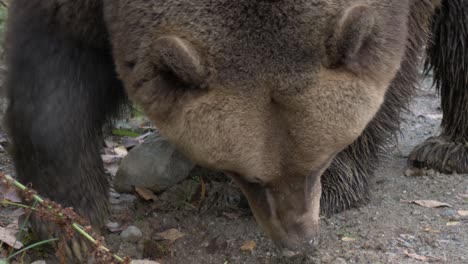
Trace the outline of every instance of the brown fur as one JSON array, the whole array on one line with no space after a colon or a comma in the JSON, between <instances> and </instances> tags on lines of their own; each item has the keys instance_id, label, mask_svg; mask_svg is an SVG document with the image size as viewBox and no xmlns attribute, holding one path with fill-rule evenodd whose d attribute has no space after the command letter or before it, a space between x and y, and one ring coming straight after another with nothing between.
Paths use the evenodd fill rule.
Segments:
<instances>
[{"instance_id":1,"label":"brown fur","mask_svg":"<svg viewBox=\"0 0 468 264\"><path fill-rule=\"evenodd\" d=\"M382 150L398 130L401 114L414 92L434 6L441 6L438 0L276 0L221 0L217 1L169 0L156 1L140 0L15 0L10 16L7 42L9 75L7 83L10 101L8 121L15 151L14 157L19 177L50 197L83 212L97 227L102 225L108 209L107 192L108 186L99 157L100 128L114 112L123 98L122 83L133 100L144 106L146 112L165 136L196 163L230 174L246 195L256 219L278 246L294 251L308 249L318 229L319 213L329 214L356 206L366 201L369 181ZM117 80L114 66L121 81Z\"/></svg>"},{"instance_id":2,"label":"brown fur","mask_svg":"<svg viewBox=\"0 0 468 264\"><path fill-rule=\"evenodd\" d=\"M378 112L380 115L397 114L406 103L401 95L409 95L417 78L418 59L430 16L430 6L406 1L296 1L292 3L285 1L220 1L206 5L189 1L135 1L131 3L109 0L105 4L107 21L114 45L114 55L119 73L131 97L142 105L163 134L196 163L211 168L224 171L233 176L244 192L259 223L280 247L296 249L312 239L317 230L321 192L320 177L338 152L338 163L348 152L340 152L359 137L381 107L387 93L386 103L382 108L393 107L397 109ZM324 206L329 211L349 207L362 200L362 193L354 200L347 197L348 188L355 180L334 181L341 176L327 174L322 179L329 203ZM373 160L375 154L365 150L366 143L378 149L383 140L370 138L377 135L372 129L394 128L383 135L395 130L397 116L375 121L348 151L366 152L365 161ZM186 72L178 73L181 69L194 69L196 65L203 65L209 74L202 82L182 83L176 79L185 79ZM159 49L172 50L162 61L152 59ZM344 188L337 196L350 203L336 202L329 192L336 188ZM159 69L164 65L191 64L179 67L169 74ZM155 46L161 38L172 39L171 43L185 43L178 45ZM356 161L341 166L361 166L367 169L369 165ZM367 179L360 179L365 194ZM402 61L405 72L399 72ZM197 21L192 20L193 14L197 14Z\"/></svg>"}]
</instances>

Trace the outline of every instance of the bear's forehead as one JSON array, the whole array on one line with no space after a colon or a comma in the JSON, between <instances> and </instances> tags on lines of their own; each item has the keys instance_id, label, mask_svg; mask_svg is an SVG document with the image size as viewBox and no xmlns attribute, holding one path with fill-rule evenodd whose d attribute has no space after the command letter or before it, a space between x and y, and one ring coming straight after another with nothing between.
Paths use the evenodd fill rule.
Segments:
<instances>
[{"instance_id":1,"label":"bear's forehead","mask_svg":"<svg viewBox=\"0 0 468 264\"><path fill-rule=\"evenodd\" d=\"M175 33L179 32L197 45L212 59L217 71L223 79L234 81L251 80L252 77L286 74L313 71L321 60L324 37L323 31L327 28L330 17L331 8L322 1L257 1L253 0L245 1L240 1L199 1L203 2L210 2L203 5L196 5L189 1L181 1L186 4L186 8L171 6L173 12L161 13L161 28L175 28ZM177 17L170 17L166 14L178 13Z\"/></svg>"},{"instance_id":2,"label":"bear's forehead","mask_svg":"<svg viewBox=\"0 0 468 264\"><path fill-rule=\"evenodd\" d=\"M299 76L309 72L315 72L323 54L325 31L330 28L330 24L339 7L334 3L341 0L231 0L166 0L162 1L134 0L130 1L120 0L106 0L110 29L124 38L117 40L129 58L142 47L142 43L148 43L157 38L166 35L172 35L183 38L194 44L210 61L220 77L228 82L247 82L260 76L279 76L295 73Z\"/></svg>"}]
</instances>

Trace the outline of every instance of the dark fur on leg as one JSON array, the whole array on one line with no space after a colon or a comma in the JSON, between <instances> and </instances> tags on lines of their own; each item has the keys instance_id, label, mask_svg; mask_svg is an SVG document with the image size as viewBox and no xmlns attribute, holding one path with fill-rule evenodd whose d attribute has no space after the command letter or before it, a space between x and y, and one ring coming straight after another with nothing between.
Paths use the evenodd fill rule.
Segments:
<instances>
[{"instance_id":1,"label":"dark fur on leg","mask_svg":"<svg viewBox=\"0 0 468 264\"><path fill-rule=\"evenodd\" d=\"M97 229L102 228L109 209L108 198L109 184L102 165L99 149L102 144L102 124L113 114L117 113L119 104L124 101L125 96L121 83L117 80L109 45L103 42L107 37L102 18L100 1L64 1L18 0L12 3L9 17L6 47L7 51L7 63L9 70L7 81L9 104L6 120L12 142L12 153L18 177L21 182L29 184L42 195L67 207L71 206L80 214L89 220L93 227ZM32 223L34 231L43 238L61 233L57 231L51 233L47 225L36 218ZM72 28L74 24L66 22L62 17L72 17L77 11L83 16L74 17L79 20L78 26L87 32ZM76 241L71 243L71 252L79 251ZM63 23L56 22L59 18ZM89 23L88 27L82 23Z\"/></svg>"},{"instance_id":2,"label":"dark fur on leg","mask_svg":"<svg viewBox=\"0 0 468 264\"><path fill-rule=\"evenodd\" d=\"M322 177L322 185L323 191L321 201L322 214L331 214L355 207L367 202L370 176L371 178L382 154L390 142L396 139L396 134L400 129L401 113L405 111L413 95L421 76L419 70L422 63L420 54L423 53L423 47L427 40L429 32L430 20L433 9L432 2L419 0L411 3L411 17L409 21L409 36L405 59L402 63L401 68L391 85L385 97L385 101L380 110L361 136L351 145L338 155Z\"/></svg>"},{"instance_id":3,"label":"dark fur on leg","mask_svg":"<svg viewBox=\"0 0 468 264\"><path fill-rule=\"evenodd\" d=\"M444 173L468 173L468 55L466 48L468 37L468 0L445 0L441 4L433 20L432 26L433 38L428 50L428 57L425 70L434 72L434 84L440 93L443 114L441 135L435 138L431 138L414 149L411 154L408 162L411 167L434 169Z\"/></svg>"},{"instance_id":4,"label":"dark fur on leg","mask_svg":"<svg viewBox=\"0 0 468 264\"><path fill-rule=\"evenodd\" d=\"M463 144L444 139L443 137L431 137L414 149L409 159L412 161L413 166L420 168L428 168L435 169L440 172L449 174L456 172L461 173L468 172L468 144Z\"/></svg>"}]
</instances>

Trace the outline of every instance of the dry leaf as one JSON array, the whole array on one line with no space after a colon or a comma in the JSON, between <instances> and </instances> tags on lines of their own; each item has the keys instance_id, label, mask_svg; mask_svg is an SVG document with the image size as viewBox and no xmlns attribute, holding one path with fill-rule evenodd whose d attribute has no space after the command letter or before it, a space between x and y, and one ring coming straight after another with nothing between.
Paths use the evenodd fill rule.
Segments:
<instances>
[{"instance_id":1,"label":"dry leaf","mask_svg":"<svg viewBox=\"0 0 468 264\"><path fill-rule=\"evenodd\" d=\"M345 242L351 242L356 241L356 238L348 237L343 237L341 240Z\"/></svg>"},{"instance_id":2,"label":"dry leaf","mask_svg":"<svg viewBox=\"0 0 468 264\"><path fill-rule=\"evenodd\" d=\"M3 198L11 202L17 203L21 203L22 201L21 197L20 197L18 192L17 189L13 188L11 188L7 190L6 191L3 195Z\"/></svg>"},{"instance_id":3,"label":"dry leaf","mask_svg":"<svg viewBox=\"0 0 468 264\"><path fill-rule=\"evenodd\" d=\"M119 165L115 163L111 163L113 164L105 164L104 167L107 173L108 173L113 176L115 176L119 168Z\"/></svg>"},{"instance_id":4,"label":"dry leaf","mask_svg":"<svg viewBox=\"0 0 468 264\"><path fill-rule=\"evenodd\" d=\"M105 139L104 141L107 148L114 148L118 146L118 143L109 139Z\"/></svg>"},{"instance_id":5,"label":"dry leaf","mask_svg":"<svg viewBox=\"0 0 468 264\"><path fill-rule=\"evenodd\" d=\"M160 233L157 233L158 236L166 240L170 241L171 244L177 240L185 236L185 234L181 232L177 229L173 228Z\"/></svg>"},{"instance_id":6,"label":"dry leaf","mask_svg":"<svg viewBox=\"0 0 468 264\"><path fill-rule=\"evenodd\" d=\"M251 240L244 242L242 246L239 248L243 251L252 251L256 248L256 244L255 241Z\"/></svg>"},{"instance_id":7,"label":"dry leaf","mask_svg":"<svg viewBox=\"0 0 468 264\"><path fill-rule=\"evenodd\" d=\"M109 164L116 162L120 157L117 156L117 155L103 154L105 155L101 155L101 159L102 159L104 163Z\"/></svg>"},{"instance_id":8,"label":"dry leaf","mask_svg":"<svg viewBox=\"0 0 468 264\"><path fill-rule=\"evenodd\" d=\"M429 233L440 233L440 230L434 229L430 227L427 227L423 230Z\"/></svg>"},{"instance_id":9,"label":"dry leaf","mask_svg":"<svg viewBox=\"0 0 468 264\"><path fill-rule=\"evenodd\" d=\"M135 187L135 191L137 192L140 197L147 201L152 200L152 201L156 201L157 197L152 191L146 188L142 187Z\"/></svg>"},{"instance_id":10,"label":"dry leaf","mask_svg":"<svg viewBox=\"0 0 468 264\"><path fill-rule=\"evenodd\" d=\"M0 227L0 241L1 241L16 249L19 249L23 247L23 245L19 240L18 242L16 238L14 235L16 232L16 230L9 229L2 227Z\"/></svg>"},{"instance_id":11,"label":"dry leaf","mask_svg":"<svg viewBox=\"0 0 468 264\"><path fill-rule=\"evenodd\" d=\"M128 153L127 149L123 146L119 146L113 149L116 154L121 157L125 157Z\"/></svg>"},{"instance_id":12,"label":"dry leaf","mask_svg":"<svg viewBox=\"0 0 468 264\"><path fill-rule=\"evenodd\" d=\"M133 260L132 259L131 264L159 264L161 263L156 261L150 260Z\"/></svg>"},{"instance_id":13,"label":"dry leaf","mask_svg":"<svg viewBox=\"0 0 468 264\"><path fill-rule=\"evenodd\" d=\"M457 226L461 224L460 222L456 221L449 221L451 222L447 222L446 225L447 226Z\"/></svg>"},{"instance_id":14,"label":"dry leaf","mask_svg":"<svg viewBox=\"0 0 468 264\"><path fill-rule=\"evenodd\" d=\"M433 200L417 200L410 202L424 207L431 208L447 207L451 207L449 204Z\"/></svg>"},{"instance_id":15,"label":"dry leaf","mask_svg":"<svg viewBox=\"0 0 468 264\"><path fill-rule=\"evenodd\" d=\"M17 217L21 216L25 214L24 208L19 208L17 209L8 215L11 217Z\"/></svg>"},{"instance_id":16,"label":"dry leaf","mask_svg":"<svg viewBox=\"0 0 468 264\"><path fill-rule=\"evenodd\" d=\"M411 258L421 261L427 261L429 260L428 257L416 254L417 253L409 253L408 251L404 251L405 255Z\"/></svg>"},{"instance_id":17,"label":"dry leaf","mask_svg":"<svg viewBox=\"0 0 468 264\"><path fill-rule=\"evenodd\" d=\"M468 211L466 210L459 210L458 213L459 215L464 217L467 216L468 216Z\"/></svg>"}]
</instances>

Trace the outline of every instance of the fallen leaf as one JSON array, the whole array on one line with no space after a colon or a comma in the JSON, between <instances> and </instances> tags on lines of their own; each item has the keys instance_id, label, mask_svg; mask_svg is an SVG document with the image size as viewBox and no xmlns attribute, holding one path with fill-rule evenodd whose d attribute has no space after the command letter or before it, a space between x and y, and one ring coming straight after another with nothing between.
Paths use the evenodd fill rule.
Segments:
<instances>
[{"instance_id":1,"label":"fallen leaf","mask_svg":"<svg viewBox=\"0 0 468 264\"><path fill-rule=\"evenodd\" d=\"M25 214L24 208L19 208L17 209L8 215L11 217L18 217Z\"/></svg>"},{"instance_id":2,"label":"fallen leaf","mask_svg":"<svg viewBox=\"0 0 468 264\"><path fill-rule=\"evenodd\" d=\"M102 155L101 154L101 159L102 159L104 163L109 164L113 163L119 160L120 157L116 155L106 154Z\"/></svg>"},{"instance_id":3,"label":"fallen leaf","mask_svg":"<svg viewBox=\"0 0 468 264\"><path fill-rule=\"evenodd\" d=\"M13 188L11 189L10 189L5 193L3 194L3 198L9 201L16 203L21 203L22 201L21 197L20 197L18 192L17 189Z\"/></svg>"},{"instance_id":4,"label":"fallen leaf","mask_svg":"<svg viewBox=\"0 0 468 264\"><path fill-rule=\"evenodd\" d=\"M451 222L447 222L446 225L449 226L456 226L460 225L460 222L456 221L449 221Z\"/></svg>"},{"instance_id":5,"label":"fallen leaf","mask_svg":"<svg viewBox=\"0 0 468 264\"><path fill-rule=\"evenodd\" d=\"M106 172L113 176L115 176L119 168L119 165L114 163L110 164L105 164L104 169L105 167Z\"/></svg>"},{"instance_id":6,"label":"fallen leaf","mask_svg":"<svg viewBox=\"0 0 468 264\"><path fill-rule=\"evenodd\" d=\"M186 235L178 230L178 229L173 228L156 234L156 235L166 240L170 241L171 244L175 242L177 240L185 236Z\"/></svg>"},{"instance_id":7,"label":"fallen leaf","mask_svg":"<svg viewBox=\"0 0 468 264\"><path fill-rule=\"evenodd\" d=\"M119 146L113 149L116 154L121 157L125 157L128 153L127 149L123 146Z\"/></svg>"},{"instance_id":8,"label":"fallen leaf","mask_svg":"<svg viewBox=\"0 0 468 264\"><path fill-rule=\"evenodd\" d=\"M425 232L432 233L440 233L440 230L434 229L430 227L426 227L424 230Z\"/></svg>"},{"instance_id":9,"label":"fallen leaf","mask_svg":"<svg viewBox=\"0 0 468 264\"><path fill-rule=\"evenodd\" d=\"M416 254L417 253L410 253L407 251L404 252L406 256L420 261L428 261L428 257Z\"/></svg>"},{"instance_id":10,"label":"fallen leaf","mask_svg":"<svg viewBox=\"0 0 468 264\"><path fill-rule=\"evenodd\" d=\"M114 129L113 131L112 129L112 134L117 136L121 136L136 137L140 136L140 134L134 132L129 130L121 129Z\"/></svg>"},{"instance_id":11,"label":"fallen leaf","mask_svg":"<svg viewBox=\"0 0 468 264\"><path fill-rule=\"evenodd\" d=\"M433 200L417 200L410 202L424 207L431 208L447 207L451 207L449 204Z\"/></svg>"},{"instance_id":12,"label":"fallen leaf","mask_svg":"<svg viewBox=\"0 0 468 264\"><path fill-rule=\"evenodd\" d=\"M347 242L351 242L356 241L356 238L348 237L344 236L346 237L341 238L342 241Z\"/></svg>"},{"instance_id":13,"label":"fallen leaf","mask_svg":"<svg viewBox=\"0 0 468 264\"><path fill-rule=\"evenodd\" d=\"M466 210L459 210L458 213L459 215L465 217L463 216L468 216L468 211Z\"/></svg>"},{"instance_id":14,"label":"fallen leaf","mask_svg":"<svg viewBox=\"0 0 468 264\"><path fill-rule=\"evenodd\" d=\"M159 264L161 263L156 261L150 260L133 260L132 259L131 264Z\"/></svg>"},{"instance_id":15,"label":"fallen leaf","mask_svg":"<svg viewBox=\"0 0 468 264\"><path fill-rule=\"evenodd\" d=\"M19 241L18 241L14 235L15 235L17 231L15 230L9 229L2 227L0 227L0 241L1 241L16 249L19 249L23 247L23 244Z\"/></svg>"},{"instance_id":16,"label":"fallen leaf","mask_svg":"<svg viewBox=\"0 0 468 264\"><path fill-rule=\"evenodd\" d=\"M135 187L135 190L140 197L147 201L152 200L152 201L156 201L157 200L157 196L150 190L146 188L142 187Z\"/></svg>"},{"instance_id":17,"label":"fallen leaf","mask_svg":"<svg viewBox=\"0 0 468 264\"><path fill-rule=\"evenodd\" d=\"M251 240L244 242L240 248L243 251L252 251L256 248L256 244L255 241Z\"/></svg>"},{"instance_id":18,"label":"fallen leaf","mask_svg":"<svg viewBox=\"0 0 468 264\"><path fill-rule=\"evenodd\" d=\"M104 141L107 148L114 148L118 146L118 143L109 139L105 139Z\"/></svg>"}]
</instances>

